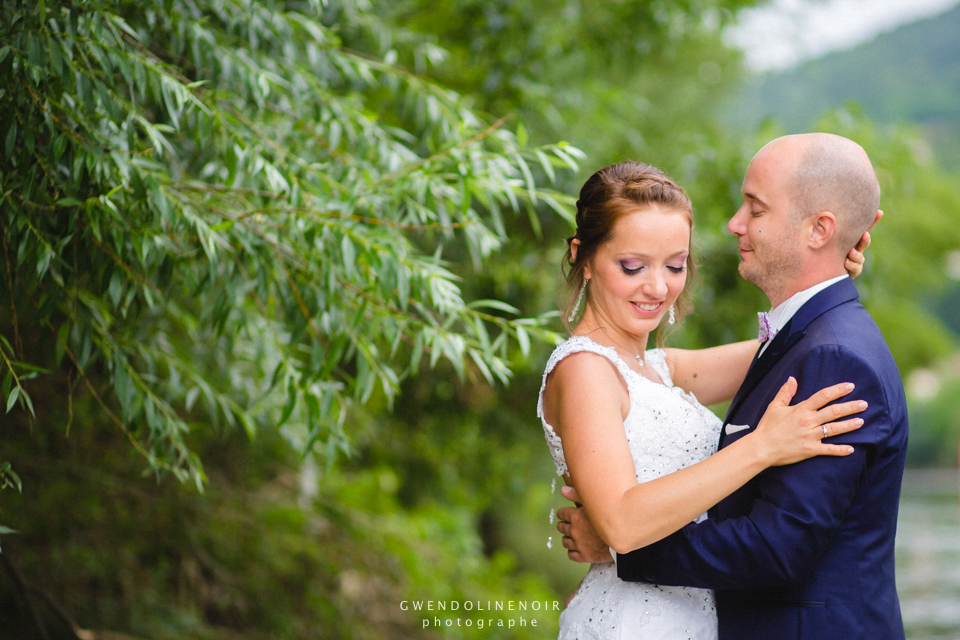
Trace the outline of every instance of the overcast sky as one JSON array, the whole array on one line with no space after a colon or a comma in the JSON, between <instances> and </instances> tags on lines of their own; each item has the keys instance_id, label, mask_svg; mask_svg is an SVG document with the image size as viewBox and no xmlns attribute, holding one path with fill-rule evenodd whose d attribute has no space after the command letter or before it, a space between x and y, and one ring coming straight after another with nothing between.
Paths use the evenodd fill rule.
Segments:
<instances>
[{"instance_id":1,"label":"overcast sky","mask_svg":"<svg viewBox=\"0 0 960 640\"><path fill-rule=\"evenodd\" d=\"M729 42L745 50L749 66L758 71L781 69L834 50L849 48L872 38L879 33L891 30L897 26L942 13L959 4L960 0L773 0L768 6L741 12L739 25L728 30L725 34Z\"/></svg>"}]
</instances>

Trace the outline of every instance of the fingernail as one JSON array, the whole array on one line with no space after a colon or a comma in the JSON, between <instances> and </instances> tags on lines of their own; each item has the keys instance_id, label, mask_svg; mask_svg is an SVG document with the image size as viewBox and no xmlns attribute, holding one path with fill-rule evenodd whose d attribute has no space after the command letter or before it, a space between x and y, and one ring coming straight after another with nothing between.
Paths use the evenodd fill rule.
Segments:
<instances>
[{"instance_id":1,"label":"fingernail","mask_svg":"<svg viewBox=\"0 0 960 640\"><path fill-rule=\"evenodd\" d=\"M868 403L864 401L860 401L857 406L861 409L865 409L868 407Z\"/></svg>"},{"instance_id":2,"label":"fingernail","mask_svg":"<svg viewBox=\"0 0 960 640\"><path fill-rule=\"evenodd\" d=\"M855 387L856 386L852 383L848 383L845 385L845 389L850 390L854 389Z\"/></svg>"},{"instance_id":3,"label":"fingernail","mask_svg":"<svg viewBox=\"0 0 960 640\"><path fill-rule=\"evenodd\" d=\"M852 453L854 452L854 448L852 447L846 447L846 452L848 453Z\"/></svg>"},{"instance_id":4,"label":"fingernail","mask_svg":"<svg viewBox=\"0 0 960 640\"><path fill-rule=\"evenodd\" d=\"M863 424L864 424L864 420L859 418L855 420L855 425L860 426Z\"/></svg>"}]
</instances>

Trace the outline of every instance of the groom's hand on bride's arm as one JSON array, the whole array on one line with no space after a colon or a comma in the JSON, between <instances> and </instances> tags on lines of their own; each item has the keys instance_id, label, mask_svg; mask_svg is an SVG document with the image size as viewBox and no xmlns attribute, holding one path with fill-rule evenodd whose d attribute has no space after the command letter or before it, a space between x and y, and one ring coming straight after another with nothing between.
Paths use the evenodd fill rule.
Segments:
<instances>
[{"instance_id":1,"label":"groom's hand on bride's arm","mask_svg":"<svg viewBox=\"0 0 960 640\"><path fill-rule=\"evenodd\" d=\"M565 507L558 510L557 515L559 520L557 528L563 536L561 543L568 551L567 556L575 562L602 563L614 562L609 547L606 542L601 539L594 529L582 507ZM561 488L561 495L579 505L579 497L572 487L566 486Z\"/></svg>"}]
</instances>

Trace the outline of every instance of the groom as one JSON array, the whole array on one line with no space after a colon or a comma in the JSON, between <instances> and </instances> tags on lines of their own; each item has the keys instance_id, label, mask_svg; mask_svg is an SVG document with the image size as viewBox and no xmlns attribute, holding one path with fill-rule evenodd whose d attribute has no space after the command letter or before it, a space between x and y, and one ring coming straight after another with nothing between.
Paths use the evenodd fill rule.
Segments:
<instances>
[{"instance_id":1,"label":"groom","mask_svg":"<svg viewBox=\"0 0 960 640\"><path fill-rule=\"evenodd\" d=\"M771 301L770 338L762 346L729 409L719 443L722 448L751 432L788 375L798 380L797 402L824 387L845 381L857 384L852 396L869 402L862 428L829 440L855 446L850 457L816 457L794 465L770 468L710 510L709 517L645 548L616 556L618 575L624 580L715 589L721 640L807 639L811 640L904 639L894 576L894 539L908 428L905 399L899 372L878 328L858 300L858 293L843 267L846 253L878 218L879 184L867 155L858 144L838 136L819 133L781 137L768 144L752 159L742 185L744 203L727 226L738 239L741 275L759 286ZM595 535L581 509L561 509L563 541L573 559L597 562L610 561L606 545Z\"/></svg>"}]
</instances>

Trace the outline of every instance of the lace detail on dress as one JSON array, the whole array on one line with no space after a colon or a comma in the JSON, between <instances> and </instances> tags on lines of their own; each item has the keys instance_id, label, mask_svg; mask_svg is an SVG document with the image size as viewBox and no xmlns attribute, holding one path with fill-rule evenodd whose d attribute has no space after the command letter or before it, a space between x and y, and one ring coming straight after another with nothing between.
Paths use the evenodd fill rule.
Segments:
<instances>
[{"instance_id":1,"label":"lace detail on dress","mask_svg":"<svg viewBox=\"0 0 960 640\"><path fill-rule=\"evenodd\" d=\"M573 353L588 351L604 356L612 362L626 382L630 398L630 408L623 425L639 482L645 482L695 463L715 453L722 421L700 404L693 395L673 385L663 350L649 349L643 357L659 376L663 384L656 383L629 368L612 347L605 347L584 336L574 336L556 348L547 363L538 401L538 414L559 475L568 473L560 438L543 417L543 393L548 375L562 359ZM717 633L712 591L685 587L668 587L619 581L614 564L598 564L591 567L577 593L560 617L560 639L589 638L594 640L641 637L661 640L714 639Z\"/></svg>"},{"instance_id":2,"label":"lace detail on dress","mask_svg":"<svg viewBox=\"0 0 960 640\"><path fill-rule=\"evenodd\" d=\"M656 371L664 385L672 388L673 384L668 365L666 361L666 353L661 349L653 349L645 352L644 356L645 362L649 365Z\"/></svg>"},{"instance_id":3,"label":"lace detail on dress","mask_svg":"<svg viewBox=\"0 0 960 640\"><path fill-rule=\"evenodd\" d=\"M541 419L546 439L556 466L558 475L568 475L568 471L563 454L561 439L556 433L553 427L546 422L543 409L543 397L548 376L560 361L571 354L586 351L596 353L605 357L613 363L622 377L627 381L628 389L632 391L630 373L634 373L616 353L614 348L601 345L584 336L573 336L555 349L548 360L543 376L537 404L537 416Z\"/></svg>"}]
</instances>

